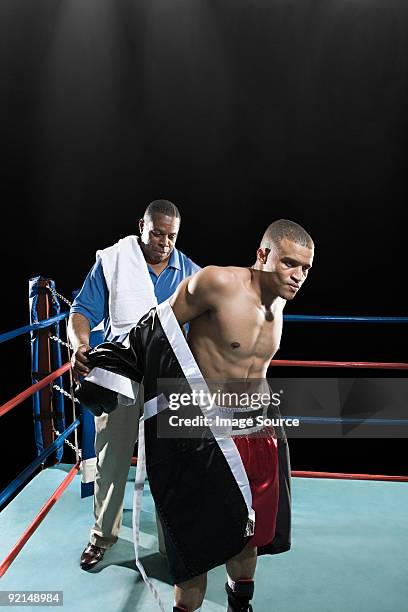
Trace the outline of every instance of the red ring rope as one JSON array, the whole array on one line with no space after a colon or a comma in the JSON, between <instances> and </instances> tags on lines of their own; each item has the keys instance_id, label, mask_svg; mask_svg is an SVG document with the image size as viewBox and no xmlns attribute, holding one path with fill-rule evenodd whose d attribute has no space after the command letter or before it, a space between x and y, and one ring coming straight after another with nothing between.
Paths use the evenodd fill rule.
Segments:
<instances>
[{"instance_id":1,"label":"red ring rope","mask_svg":"<svg viewBox=\"0 0 408 612\"><path fill-rule=\"evenodd\" d=\"M80 460L73 467L58 487L43 506L37 515L25 531L13 548L0 565L0 577L2 577L10 566L13 561L48 513L76 475L80 468Z\"/></svg>"},{"instance_id":2,"label":"red ring rope","mask_svg":"<svg viewBox=\"0 0 408 612\"><path fill-rule=\"evenodd\" d=\"M375 362L365 362L321 361L278 360L277 360L271 360L270 366L283 366L306 367L329 368L357 368L380 369L408 370L408 363L397 363L393 362L389 363Z\"/></svg>"},{"instance_id":3,"label":"red ring rope","mask_svg":"<svg viewBox=\"0 0 408 612\"><path fill-rule=\"evenodd\" d=\"M52 382L57 378L69 370L71 366L70 362L68 362L62 366L52 373L45 377L45 378L29 387L13 398L0 407L0 417L21 403L26 399L38 391L42 389Z\"/></svg>"},{"instance_id":4,"label":"red ring rope","mask_svg":"<svg viewBox=\"0 0 408 612\"><path fill-rule=\"evenodd\" d=\"M408 476L380 475L360 474L340 473L324 472L302 471L298 471L294 470L290 473L293 477L314 478L340 479L353 480L366 480L387 481L408 482Z\"/></svg>"}]
</instances>

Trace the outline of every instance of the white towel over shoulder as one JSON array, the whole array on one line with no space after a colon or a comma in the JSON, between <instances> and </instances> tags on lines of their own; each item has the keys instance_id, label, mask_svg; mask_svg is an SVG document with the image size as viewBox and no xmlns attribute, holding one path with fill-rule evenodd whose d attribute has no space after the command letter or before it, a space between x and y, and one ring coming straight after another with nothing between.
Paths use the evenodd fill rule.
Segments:
<instances>
[{"instance_id":1,"label":"white towel over shoulder","mask_svg":"<svg viewBox=\"0 0 408 612\"><path fill-rule=\"evenodd\" d=\"M149 273L146 261L136 236L132 235L120 240L112 246L102 250L97 251L96 256L101 259L105 279L109 293L109 310L112 334L119 335L128 333L144 314L157 304L152 282Z\"/></svg>"}]
</instances>

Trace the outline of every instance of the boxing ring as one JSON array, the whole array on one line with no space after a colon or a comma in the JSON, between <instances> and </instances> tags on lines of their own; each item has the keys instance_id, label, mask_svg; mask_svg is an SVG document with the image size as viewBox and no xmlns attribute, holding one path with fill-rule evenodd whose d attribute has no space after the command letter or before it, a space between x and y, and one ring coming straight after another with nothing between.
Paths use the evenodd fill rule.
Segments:
<instances>
[{"instance_id":1,"label":"boxing ring","mask_svg":"<svg viewBox=\"0 0 408 612\"><path fill-rule=\"evenodd\" d=\"M135 566L131 515L135 468L130 467L125 496L123 524L118 542L91 574L79 569L79 556L88 539L92 518L92 472L95 462L92 446L93 418L78 406L74 397L68 345L60 332L60 324L66 323L69 312L60 312L60 300L70 302L57 293L53 281L39 278L30 280L31 324L0 335L0 345L24 334L31 334L33 384L0 407L0 418L32 398L38 456L0 494L0 591L62 592L65 610L95 610L102 607L108 611L138 610L149 612L157 607ZM408 568L408 476L399 476L293 471L293 543L291 553L262 558L257 567L254 610L284 612L316 610L374 612L401 612L408 607L408 589L406 577ZM172 594L165 558L158 553L153 500L147 482L143 494L140 541L143 564L163 601L171 610ZM272 368L330 368L382 370L408 370L408 363L378 362L272 360ZM303 416L306 425L398 427L408 432L408 417L399 419L335 417ZM357 317L285 315L285 323L350 324L407 324L408 317ZM214 612L225 610L224 568L217 568L210 573L208 589L203 609ZM61 464L63 447L68 445L75 454L75 464ZM63 363L61 354L65 347L68 359ZM78 427L82 427L80 449L78 440ZM29 480L37 470L51 464ZM100 341L100 335L93 338L93 345Z\"/></svg>"}]
</instances>

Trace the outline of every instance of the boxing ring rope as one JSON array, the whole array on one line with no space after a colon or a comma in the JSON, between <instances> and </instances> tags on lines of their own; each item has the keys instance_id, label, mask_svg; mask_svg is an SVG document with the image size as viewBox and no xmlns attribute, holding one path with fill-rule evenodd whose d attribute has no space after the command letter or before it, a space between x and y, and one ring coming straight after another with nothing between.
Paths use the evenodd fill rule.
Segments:
<instances>
[{"instance_id":1,"label":"boxing ring rope","mask_svg":"<svg viewBox=\"0 0 408 612\"><path fill-rule=\"evenodd\" d=\"M402 317L360 316L337 316L315 315L297 315L284 315L282 319L286 322L312 322L335 323L408 323L408 317ZM14 330L0 334L0 344L6 341L33 331L45 328L65 319L69 317L69 312L65 312L34 324L23 326Z\"/></svg>"},{"instance_id":2,"label":"boxing ring rope","mask_svg":"<svg viewBox=\"0 0 408 612\"><path fill-rule=\"evenodd\" d=\"M302 471L293 470L290 474L294 477L311 478L338 479L345 480L391 481L402 482L408 482L408 476L379 475L361 474L338 473L330 472L324 472Z\"/></svg>"},{"instance_id":3,"label":"boxing ring rope","mask_svg":"<svg viewBox=\"0 0 408 612\"><path fill-rule=\"evenodd\" d=\"M271 360L270 367L305 367L328 368L347 368L408 370L408 363L382 362L347 362L291 360ZM389 481L402 482L408 482L408 476L358 474L291 470L291 477L312 478L342 479L349 480ZM335 424L339 425L360 424L368 420L342 417L338 418L306 417L288 417L297 418L304 424ZM292 321L314 321L345 322L346 317L313 317L297 315L293 315ZM408 322L408 317L364 317L362 321L367 322L393 323ZM369 419L370 424L377 425L408 426L408 420ZM360 322L361 317L347 317L354 322Z\"/></svg>"},{"instance_id":4,"label":"boxing ring rope","mask_svg":"<svg viewBox=\"0 0 408 612\"><path fill-rule=\"evenodd\" d=\"M81 460L80 454L77 462L47 501L10 552L0 565L0 577L3 576L25 544L80 470ZM78 418L60 434L56 440L41 453L0 493L0 506L4 504L15 492L49 456L64 444L71 433L77 430L81 420ZM373 362L281 360L272 360L270 366L296 367L341 368L392 369L408 370L408 363L389 363ZM408 323L408 317L398 316L387 317L373 316L336 316L314 315L284 315L285 322L313 323L387 323L395 324ZM71 376L71 367L69 361L4 404L0 408L0 417L4 415L37 392L46 387L69 370ZM302 471L295 470L290 473L295 477L393 481L408 482L408 476L393 476ZM45 328L68 318L68 311L37 322L0 334L0 344L16 337ZM51 287L46 287L69 304L67 300L55 292ZM66 395L70 395L59 387L58 390ZM132 466L138 459L132 458ZM59 338L51 338L62 343Z\"/></svg>"},{"instance_id":5,"label":"boxing ring rope","mask_svg":"<svg viewBox=\"0 0 408 612\"><path fill-rule=\"evenodd\" d=\"M81 458L80 458L56 490L47 501L10 552L0 565L0 577L2 577L18 554L31 536L79 471L80 470ZM0 494L0 506L2 506L45 460L66 442L69 435L77 429L80 423L80 419L76 419L65 431L60 434L57 439L33 460ZM7 412L21 403L41 388L45 387L62 374L70 369L70 362L66 364L39 382L33 385L5 404L0 410L0 416L3 416Z\"/></svg>"},{"instance_id":6,"label":"boxing ring rope","mask_svg":"<svg viewBox=\"0 0 408 612\"><path fill-rule=\"evenodd\" d=\"M9 411L18 405L38 391L44 388L57 378L66 372L70 370L70 363L68 362L57 370L45 377L39 382L34 384L23 391L0 407L0 417L4 415Z\"/></svg>"},{"instance_id":7,"label":"boxing ring rope","mask_svg":"<svg viewBox=\"0 0 408 612\"><path fill-rule=\"evenodd\" d=\"M29 477L53 452L62 446L65 440L80 424L80 419L76 419L65 431L60 434L56 440L39 455L0 493L0 506L8 500L15 492Z\"/></svg>"},{"instance_id":8,"label":"boxing ring rope","mask_svg":"<svg viewBox=\"0 0 408 612\"><path fill-rule=\"evenodd\" d=\"M367 423L372 425L401 426L408 426L408 419L397 419L369 418L371 419L363 418L333 417L316 417L296 416L288 415L287 419L297 419L303 424L339 425L357 425Z\"/></svg>"},{"instance_id":9,"label":"boxing ring rope","mask_svg":"<svg viewBox=\"0 0 408 612\"><path fill-rule=\"evenodd\" d=\"M333 361L312 361L280 360L271 360L270 366L301 367L332 368L348 368L375 369L408 370L408 363L365 362Z\"/></svg>"},{"instance_id":10,"label":"boxing ring rope","mask_svg":"<svg viewBox=\"0 0 408 612\"><path fill-rule=\"evenodd\" d=\"M0 344L8 340L12 339L30 332L34 332L40 329L43 329L65 319L70 315L68 311L58 315L45 319L31 325L26 325L11 331L0 334Z\"/></svg>"},{"instance_id":11,"label":"boxing ring rope","mask_svg":"<svg viewBox=\"0 0 408 612\"><path fill-rule=\"evenodd\" d=\"M56 450L61 447L66 439L80 424L80 420L76 419L56 440L34 459L0 494L0 506L4 504L14 493L51 454ZM71 363L67 362L59 368L45 377L40 381L32 385L8 401L0 407L0 418L4 415L40 390L45 388L58 378L71 369ZM0 343L39 329L44 329L68 317L70 312L66 312L30 325L24 326L0 335Z\"/></svg>"},{"instance_id":12,"label":"boxing ring rope","mask_svg":"<svg viewBox=\"0 0 408 612\"><path fill-rule=\"evenodd\" d=\"M310 315L297 315L284 315L283 320L287 322L311 322L334 323L408 323L408 317L402 316L354 316Z\"/></svg>"},{"instance_id":13,"label":"boxing ring rope","mask_svg":"<svg viewBox=\"0 0 408 612\"><path fill-rule=\"evenodd\" d=\"M56 432L58 437L33 460L0 494L0 506L6 503L22 484L24 484L37 468L44 464L46 459L63 446L65 442L69 444L67 439L70 434L76 431L81 421L77 417L62 433ZM73 479L80 469L81 460L80 455L76 463L59 486L47 501L10 552L0 565L0 577L4 575L11 564L28 540ZM71 371L71 363L67 362L5 403L0 408L0 418L39 391L45 388L65 373ZM68 318L70 312L68 311L28 325L0 334L0 344L7 341L28 333L44 329ZM61 340L50 336L50 339L54 339L63 344ZM68 394L57 386L58 391Z\"/></svg>"},{"instance_id":14,"label":"boxing ring rope","mask_svg":"<svg viewBox=\"0 0 408 612\"><path fill-rule=\"evenodd\" d=\"M80 460L73 467L58 487L43 506L39 512L24 532L18 541L0 565L0 577L2 577L5 573L24 546L59 498L77 474L80 469Z\"/></svg>"}]
</instances>

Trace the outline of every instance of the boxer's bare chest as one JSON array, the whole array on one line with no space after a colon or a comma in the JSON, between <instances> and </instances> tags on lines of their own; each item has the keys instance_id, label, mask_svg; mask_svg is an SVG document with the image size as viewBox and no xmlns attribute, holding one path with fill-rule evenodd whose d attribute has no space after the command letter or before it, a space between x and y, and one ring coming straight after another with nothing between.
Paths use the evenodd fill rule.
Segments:
<instances>
[{"instance_id":1,"label":"boxer's bare chest","mask_svg":"<svg viewBox=\"0 0 408 612\"><path fill-rule=\"evenodd\" d=\"M218 304L216 308L210 315L213 337L223 352L240 359L253 358L262 360L270 359L275 354L279 347L282 330L282 301L279 301L268 308L261 304L251 295L241 292L235 296Z\"/></svg>"}]
</instances>

